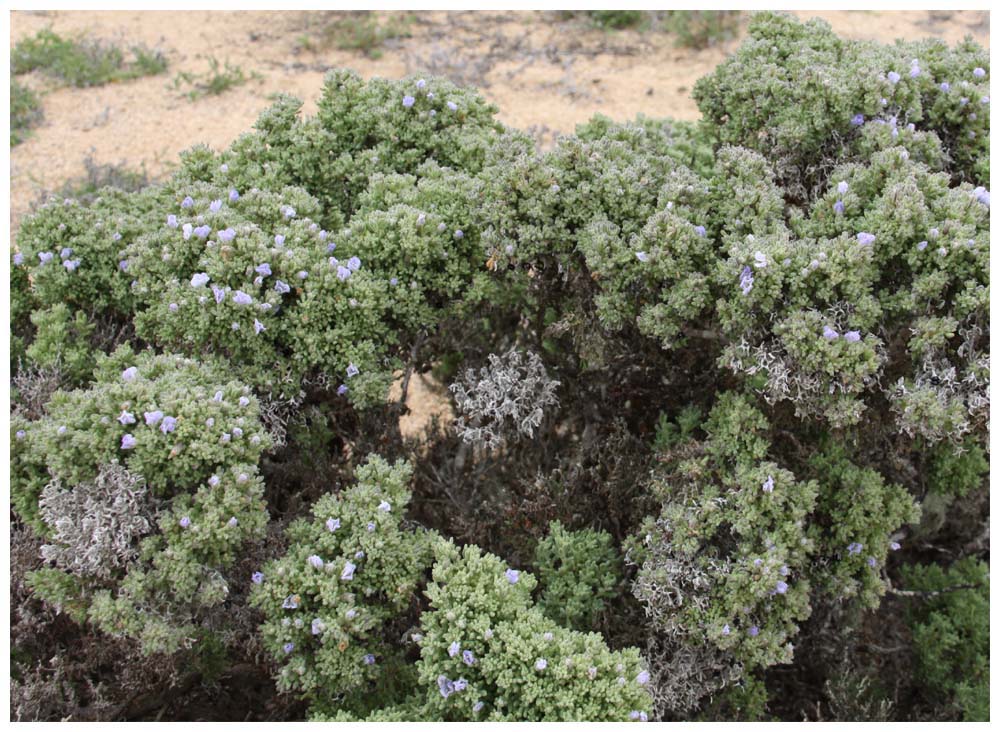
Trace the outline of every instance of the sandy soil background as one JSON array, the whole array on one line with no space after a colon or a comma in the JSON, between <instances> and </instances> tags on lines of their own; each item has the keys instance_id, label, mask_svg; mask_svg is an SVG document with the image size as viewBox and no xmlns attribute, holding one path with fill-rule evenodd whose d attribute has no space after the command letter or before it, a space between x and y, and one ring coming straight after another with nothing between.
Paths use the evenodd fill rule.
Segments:
<instances>
[{"instance_id":1,"label":"sandy soil background","mask_svg":"<svg viewBox=\"0 0 1000 732\"><path fill-rule=\"evenodd\" d=\"M91 89L56 88L38 73L27 76L26 83L43 94L44 121L26 141L11 150L11 220L12 226L43 194L84 173L83 161L89 154L96 163L125 164L155 177L169 171L180 151L200 142L221 149L250 126L275 92L286 91L306 100L306 112L312 112L327 69L347 66L366 76L397 78L410 73L438 73L477 87L500 108L501 121L523 129L532 128L542 140L570 131L599 111L617 120L645 115L697 119L698 111L690 96L692 85L739 45L740 36L701 51L676 48L674 37L661 32L600 31L579 20L560 20L554 11L409 12L408 37L386 41L377 60L333 47L315 51L302 48L302 37L316 37L334 16L327 12L13 11L11 43L47 27L62 35L84 34L128 46L141 44L164 52L170 66L165 74ZM977 11L798 11L800 17L823 16L842 36L885 41L935 36L953 44L968 34L988 46L988 13ZM179 72L205 73L210 56L264 77L218 95L191 101L170 86Z\"/></svg>"}]
</instances>

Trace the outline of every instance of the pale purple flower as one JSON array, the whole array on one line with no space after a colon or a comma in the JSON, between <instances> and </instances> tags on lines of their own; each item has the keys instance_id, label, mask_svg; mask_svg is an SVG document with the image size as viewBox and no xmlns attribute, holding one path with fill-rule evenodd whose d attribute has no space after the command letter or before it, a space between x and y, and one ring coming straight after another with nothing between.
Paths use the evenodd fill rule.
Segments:
<instances>
[{"instance_id":1,"label":"pale purple flower","mask_svg":"<svg viewBox=\"0 0 1000 732\"><path fill-rule=\"evenodd\" d=\"M243 430L239 427L235 427L232 431L234 437L239 438L243 436ZM245 482L246 478L246 474L241 474L241 478L240 482Z\"/></svg>"},{"instance_id":2,"label":"pale purple flower","mask_svg":"<svg viewBox=\"0 0 1000 732\"><path fill-rule=\"evenodd\" d=\"M942 82L939 86L939 87L942 92L946 92L950 91L950 84L947 82Z\"/></svg>"},{"instance_id":3,"label":"pale purple flower","mask_svg":"<svg viewBox=\"0 0 1000 732\"><path fill-rule=\"evenodd\" d=\"M925 240L918 243L917 247L919 251L923 251L927 248L928 244L929 243Z\"/></svg>"},{"instance_id":4,"label":"pale purple flower","mask_svg":"<svg viewBox=\"0 0 1000 732\"><path fill-rule=\"evenodd\" d=\"M426 81L423 79L419 79L415 84L417 89L423 89L426 85Z\"/></svg>"},{"instance_id":5,"label":"pale purple flower","mask_svg":"<svg viewBox=\"0 0 1000 732\"><path fill-rule=\"evenodd\" d=\"M259 334L267 328L258 320L256 318L254 321L254 326L255 334Z\"/></svg>"},{"instance_id":6,"label":"pale purple flower","mask_svg":"<svg viewBox=\"0 0 1000 732\"><path fill-rule=\"evenodd\" d=\"M337 269L337 276L341 281L345 281L350 278L351 274L351 270L348 268L338 264Z\"/></svg>"},{"instance_id":7,"label":"pale purple flower","mask_svg":"<svg viewBox=\"0 0 1000 732\"><path fill-rule=\"evenodd\" d=\"M911 67L909 74L911 78L915 78L920 75L921 71L918 65L914 64Z\"/></svg>"},{"instance_id":8,"label":"pale purple flower","mask_svg":"<svg viewBox=\"0 0 1000 732\"><path fill-rule=\"evenodd\" d=\"M240 196L239 192L235 189L231 189L229 193L229 200L232 202L239 200Z\"/></svg>"},{"instance_id":9,"label":"pale purple flower","mask_svg":"<svg viewBox=\"0 0 1000 732\"><path fill-rule=\"evenodd\" d=\"M848 555L853 555L860 554L863 548L863 544L857 542L853 542L847 546Z\"/></svg>"},{"instance_id":10,"label":"pale purple flower","mask_svg":"<svg viewBox=\"0 0 1000 732\"><path fill-rule=\"evenodd\" d=\"M173 302L168 305L168 309L172 312L176 312L179 310L179 306L177 303Z\"/></svg>"},{"instance_id":11,"label":"pale purple flower","mask_svg":"<svg viewBox=\"0 0 1000 732\"><path fill-rule=\"evenodd\" d=\"M225 298L227 292L223 289L213 285L212 290L215 300L217 304L221 304Z\"/></svg>"},{"instance_id":12,"label":"pale purple flower","mask_svg":"<svg viewBox=\"0 0 1000 732\"><path fill-rule=\"evenodd\" d=\"M887 75L887 77L891 84L895 84L899 82L901 77L898 73L894 71L890 71Z\"/></svg>"},{"instance_id":13,"label":"pale purple flower","mask_svg":"<svg viewBox=\"0 0 1000 732\"><path fill-rule=\"evenodd\" d=\"M296 210L292 206L288 205L282 205L279 210L285 218L292 218L296 216Z\"/></svg>"},{"instance_id":14,"label":"pale purple flower","mask_svg":"<svg viewBox=\"0 0 1000 732\"><path fill-rule=\"evenodd\" d=\"M361 265L361 260L357 256L353 256L347 261L347 266L352 272L360 269Z\"/></svg>"},{"instance_id":15,"label":"pale purple flower","mask_svg":"<svg viewBox=\"0 0 1000 732\"><path fill-rule=\"evenodd\" d=\"M365 555L364 551L359 550L354 554L354 558L358 559L362 559L366 556Z\"/></svg>"},{"instance_id":16,"label":"pale purple flower","mask_svg":"<svg viewBox=\"0 0 1000 732\"><path fill-rule=\"evenodd\" d=\"M989 105L990 103L990 97L988 96L983 96L981 99L981 104L985 105Z\"/></svg>"},{"instance_id":17,"label":"pale purple flower","mask_svg":"<svg viewBox=\"0 0 1000 732\"><path fill-rule=\"evenodd\" d=\"M837 200L833 207L835 212L839 215L843 215L845 208L845 203L841 200Z\"/></svg>"},{"instance_id":18,"label":"pale purple flower","mask_svg":"<svg viewBox=\"0 0 1000 732\"><path fill-rule=\"evenodd\" d=\"M357 612L355 609L351 608L345 613L346 618L350 620L355 618L357 614Z\"/></svg>"},{"instance_id":19,"label":"pale purple flower","mask_svg":"<svg viewBox=\"0 0 1000 732\"><path fill-rule=\"evenodd\" d=\"M480 712L483 708L484 706L484 702L480 701L479 701L474 704L473 708L473 712L476 713Z\"/></svg>"},{"instance_id":20,"label":"pale purple flower","mask_svg":"<svg viewBox=\"0 0 1000 732\"><path fill-rule=\"evenodd\" d=\"M462 239L464 236L464 232L460 229L456 229L453 235L455 239Z\"/></svg>"},{"instance_id":21,"label":"pale purple flower","mask_svg":"<svg viewBox=\"0 0 1000 732\"><path fill-rule=\"evenodd\" d=\"M447 107L452 111L457 111L458 107L457 104L452 101L448 101L447 103Z\"/></svg>"},{"instance_id":22,"label":"pale purple flower","mask_svg":"<svg viewBox=\"0 0 1000 732\"><path fill-rule=\"evenodd\" d=\"M201 287L207 284L211 280L207 273L202 272L193 275L190 282L191 286L196 288Z\"/></svg>"},{"instance_id":23,"label":"pale purple flower","mask_svg":"<svg viewBox=\"0 0 1000 732\"><path fill-rule=\"evenodd\" d=\"M162 421L160 428L161 432L167 434L175 431L177 422L176 418L172 416L165 416Z\"/></svg>"},{"instance_id":24,"label":"pale purple flower","mask_svg":"<svg viewBox=\"0 0 1000 732\"><path fill-rule=\"evenodd\" d=\"M234 528L238 526L238 521L234 515L233 517L232 517L228 520L227 524L230 528Z\"/></svg>"},{"instance_id":25,"label":"pale purple flower","mask_svg":"<svg viewBox=\"0 0 1000 732\"><path fill-rule=\"evenodd\" d=\"M353 378L359 374L359 369L354 363L350 363L346 371L347 378Z\"/></svg>"},{"instance_id":26,"label":"pale purple flower","mask_svg":"<svg viewBox=\"0 0 1000 732\"><path fill-rule=\"evenodd\" d=\"M984 69L980 67L976 67L973 71L973 75L977 78L981 78L985 77L986 73Z\"/></svg>"},{"instance_id":27,"label":"pale purple flower","mask_svg":"<svg viewBox=\"0 0 1000 732\"><path fill-rule=\"evenodd\" d=\"M282 604L282 609L297 609L299 605L300 597L296 595L290 595L285 598Z\"/></svg>"},{"instance_id":28,"label":"pale purple flower","mask_svg":"<svg viewBox=\"0 0 1000 732\"><path fill-rule=\"evenodd\" d=\"M311 623L311 631L312 635L317 635L321 634L324 629L325 631L325 623L319 618L314 618Z\"/></svg>"},{"instance_id":29,"label":"pale purple flower","mask_svg":"<svg viewBox=\"0 0 1000 732\"><path fill-rule=\"evenodd\" d=\"M306 279L308 275L308 272L304 271L300 271L297 273L297 277L302 280Z\"/></svg>"},{"instance_id":30,"label":"pale purple flower","mask_svg":"<svg viewBox=\"0 0 1000 732\"><path fill-rule=\"evenodd\" d=\"M439 691L442 697L446 699L454 692L454 683L445 676L444 675L440 675L437 680Z\"/></svg>"},{"instance_id":31,"label":"pale purple flower","mask_svg":"<svg viewBox=\"0 0 1000 732\"><path fill-rule=\"evenodd\" d=\"M754 254L754 264L758 269L767 268L767 260L766 256L763 252L757 251Z\"/></svg>"},{"instance_id":32,"label":"pale purple flower","mask_svg":"<svg viewBox=\"0 0 1000 732\"><path fill-rule=\"evenodd\" d=\"M375 664L375 656L372 654L366 654L363 658L364 663L367 665L371 665Z\"/></svg>"},{"instance_id":33,"label":"pale purple flower","mask_svg":"<svg viewBox=\"0 0 1000 732\"><path fill-rule=\"evenodd\" d=\"M405 95L402 101L402 105L406 108L410 108L414 105L415 101L414 97L409 95Z\"/></svg>"},{"instance_id":34,"label":"pale purple flower","mask_svg":"<svg viewBox=\"0 0 1000 732\"><path fill-rule=\"evenodd\" d=\"M287 642L289 643L284 644L283 649L286 654L292 653L296 645L292 642Z\"/></svg>"},{"instance_id":35,"label":"pale purple flower","mask_svg":"<svg viewBox=\"0 0 1000 732\"><path fill-rule=\"evenodd\" d=\"M379 503L378 510L384 512L391 512L391 504L384 500Z\"/></svg>"},{"instance_id":36,"label":"pale purple flower","mask_svg":"<svg viewBox=\"0 0 1000 732\"><path fill-rule=\"evenodd\" d=\"M872 568L876 567L877 562L874 556L869 556L866 561L867 565Z\"/></svg>"},{"instance_id":37,"label":"pale purple flower","mask_svg":"<svg viewBox=\"0 0 1000 732\"><path fill-rule=\"evenodd\" d=\"M26 432L23 430L18 430L15 434L16 438L19 440L23 440L26 436Z\"/></svg>"},{"instance_id":38,"label":"pale purple flower","mask_svg":"<svg viewBox=\"0 0 1000 732\"><path fill-rule=\"evenodd\" d=\"M752 637L756 637L759 633L759 629L756 625L752 625L748 630L748 634Z\"/></svg>"},{"instance_id":39,"label":"pale purple flower","mask_svg":"<svg viewBox=\"0 0 1000 732\"><path fill-rule=\"evenodd\" d=\"M244 407L249 406L250 402L249 398L245 396L241 396L238 401L238 403L240 407Z\"/></svg>"},{"instance_id":40,"label":"pale purple flower","mask_svg":"<svg viewBox=\"0 0 1000 732\"><path fill-rule=\"evenodd\" d=\"M367 527L367 531L370 532L374 532L376 529L376 524L373 522L368 522Z\"/></svg>"},{"instance_id":41,"label":"pale purple flower","mask_svg":"<svg viewBox=\"0 0 1000 732\"><path fill-rule=\"evenodd\" d=\"M722 635L729 635L731 631L729 625L725 624L721 630Z\"/></svg>"},{"instance_id":42,"label":"pale purple flower","mask_svg":"<svg viewBox=\"0 0 1000 732\"><path fill-rule=\"evenodd\" d=\"M69 429L65 426L60 426L57 430L57 434L60 435L64 435L67 433L67 429Z\"/></svg>"},{"instance_id":43,"label":"pale purple flower","mask_svg":"<svg viewBox=\"0 0 1000 732\"><path fill-rule=\"evenodd\" d=\"M872 234L867 232L859 232L856 237L859 244L866 246L870 245L874 242L876 237Z\"/></svg>"},{"instance_id":44,"label":"pale purple flower","mask_svg":"<svg viewBox=\"0 0 1000 732\"><path fill-rule=\"evenodd\" d=\"M747 295L752 290L754 283L754 277L751 269L749 266L745 266L741 272L739 284L744 295Z\"/></svg>"},{"instance_id":45,"label":"pale purple flower","mask_svg":"<svg viewBox=\"0 0 1000 732\"><path fill-rule=\"evenodd\" d=\"M204 239L208 237L211 232L211 228L207 225L203 225L193 229L193 234L199 238Z\"/></svg>"},{"instance_id":46,"label":"pale purple flower","mask_svg":"<svg viewBox=\"0 0 1000 732\"><path fill-rule=\"evenodd\" d=\"M855 343L861 341L861 336L859 331L847 331L844 335L845 340L848 342Z\"/></svg>"},{"instance_id":47,"label":"pale purple flower","mask_svg":"<svg viewBox=\"0 0 1000 732\"><path fill-rule=\"evenodd\" d=\"M464 690L468 687L468 682L464 678L460 678L454 681L454 691L459 692Z\"/></svg>"},{"instance_id":48,"label":"pale purple flower","mask_svg":"<svg viewBox=\"0 0 1000 732\"><path fill-rule=\"evenodd\" d=\"M223 433L220 439L220 442L224 444L229 442L231 441L231 437L230 433Z\"/></svg>"},{"instance_id":49,"label":"pale purple flower","mask_svg":"<svg viewBox=\"0 0 1000 732\"><path fill-rule=\"evenodd\" d=\"M276 280L274 290L280 294L288 294L291 290L290 286L286 283L280 280Z\"/></svg>"},{"instance_id":50,"label":"pale purple flower","mask_svg":"<svg viewBox=\"0 0 1000 732\"><path fill-rule=\"evenodd\" d=\"M889 548L893 551L899 550L902 546L897 542L893 541L889 543Z\"/></svg>"},{"instance_id":51,"label":"pale purple flower","mask_svg":"<svg viewBox=\"0 0 1000 732\"><path fill-rule=\"evenodd\" d=\"M823 327L823 337L828 340L833 340L839 338L839 333L828 325Z\"/></svg>"},{"instance_id":52,"label":"pale purple flower","mask_svg":"<svg viewBox=\"0 0 1000 732\"><path fill-rule=\"evenodd\" d=\"M463 661L466 665L471 666L475 664L476 660L473 654L470 650L464 650L462 653Z\"/></svg>"},{"instance_id":53,"label":"pale purple flower","mask_svg":"<svg viewBox=\"0 0 1000 732\"><path fill-rule=\"evenodd\" d=\"M840 181L837 187L838 193L842 195L848 192L849 187L847 181Z\"/></svg>"},{"instance_id":54,"label":"pale purple flower","mask_svg":"<svg viewBox=\"0 0 1000 732\"><path fill-rule=\"evenodd\" d=\"M164 418L164 413L158 409L150 412L144 412L144 418L147 426L155 426Z\"/></svg>"},{"instance_id":55,"label":"pale purple flower","mask_svg":"<svg viewBox=\"0 0 1000 732\"><path fill-rule=\"evenodd\" d=\"M121 260L118 266L120 271L125 272L128 270L129 265L127 260Z\"/></svg>"},{"instance_id":56,"label":"pale purple flower","mask_svg":"<svg viewBox=\"0 0 1000 732\"><path fill-rule=\"evenodd\" d=\"M534 666L536 670L541 671L545 670L548 664L546 659L542 658L537 658Z\"/></svg>"},{"instance_id":57,"label":"pale purple flower","mask_svg":"<svg viewBox=\"0 0 1000 732\"><path fill-rule=\"evenodd\" d=\"M449 646L448 651L449 657L454 657L458 655L461 650L460 644L457 640Z\"/></svg>"},{"instance_id":58,"label":"pale purple flower","mask_svg":"<svg viewBox=\"0 0 1000 732\"><path fill-rule=\"evenodd\" d=\"M356 565L350 561L346 561L345 565L340 577L341 580L346 581L353 580L354 576L354 573L356 569Z\"/></svg>"},{"instance_id":59,"label":"pale purple flower","mask_svg":"<svg viewBox=\"0 0 1000 732\"><path fill-rule=\"evenodd\" d=\"M307 561L312 567L320 569L323 567L324 563L322 559L317 555L310 555L307 559Z\"/></svg>"},{"instance_id":60,"label":"pale purple flower","mask_svg":"<svg viewBox=\"0 0 1000 732\"><path fill-rule=\"evenodd\" d=\"M208 484L214 487L218 485L222 481L218 475L212 475L208 480Z\"/></svg>"},{"instance_id":61,"label":"pale purple flower","mask_svg":"<svg viewBox=\"0 0 1000 732\"><path fill-rule=\"evenodd\" d=\"M230 227L226 227L228 228L218 231L217 235L220 242L225 243L231 242L235 237L236 233L234 229Z\"/></svg>"},{"instance_id":62,"label":"pale purple flower","mask_svg":"<svg viewBox=\"0 0 1000 732\"><path fill-rule=\"evenodd\" d=\"M327 530L331 532L335 532L341 525L340 518L329 518L326 522L326 526Z\"/></svg>"},{"instance_id":63,"label":"pale purple flower","mask_svg":"<svg viewBox=\"0 0 1000 732\"><path fill-rule=\"evenodd\" d=\"M335 251L338 245L334 242L330 242L327 246L326 251L327 253L331 253Z\"/></svg>"},{"instance_id":64,"label":"pale purple flower","mask_svg":"<svg viewBox=\"0 0 1000 732\"><path fill-rule=\"evenodd\" d=\"M24 258L22 252L16 252L13 256L13 261L14 265L19 266L23 264L23 260Z\"/></svg>"},{"instance_id":65,"label":"pale purple flower","mask_svg":"<svg viewBox=\"0 0 1000 732\"><path fill-rule=\"evenodd\" d=\"M519 580L519 571L509 568L505 572L505 576L509 584L516 584Z\"/></svg>"},{"instance_id":66,"label":"pale purple flower","mask_svg":"<svg viewBox=\"0 0 1000 732\"><path fill-rule=\"evenodd\" d=\"M222 205L222 200L217 199L210 202L210 210L213 212L217 212L221 209Z\"/></svg>"},{"instance_id":67,"label":"pale purple flower","mask_svg":"<svg viewBox=\"0 0 1000 732\"><path fill-rule=\"evenodd\" d=\"M705 237L707 232L705 227L701 225L694 226L695 233L700 237Z\"/></svg>"},{"instance_id":68,"label":"pale purple flower","mask_svg":"<svg viewBox=\"0 0 1000 732\"><path fill-rule=\"evenodd\" d=\"M397 286L398 284L398 278L396 277L391 277L389 281L390 285L393 286Z\"/></svg>"},{"instance_id":69,"label":"pale purple flower","mask_svg":"<svg viewBox=\"0 0 1000 732\"><path fill-rule=\"evenodd\" d=\"M130 382L134 380L138 374L138 369L134 366L127 368L122 372L122 379L127 382Z\"/></svg>"},{"instance_id":70,"label":"pale purple flower","mask_svg":"<svg viewBox=\"0 0 1000 732\"><path fill-rule=\"evenodd\" d=\"M69 247L63 247L60 253L61 260L65 260L72 256L73 249Z\"/></svg>"},{"instance_id":71,"label":"pale purple flower","mask_svg":"<svg viewBox=\"0 0 1000 732\"><path fill-rule=\"evenodd\" d=\"M639 261L644 263L649 261L649 255L644 251L636 252L636 257Z\"/></svg>"},{"instance_id":72,"label":"pale purple flower","mask_svg":"<svg viewBox=\"0 0 1000 732\"><path fill-rule=\"evenodd\" d=\"M337 394L341 396L345 395L349 391L348 387L344 384L341 384L337 389Z\"/></svg>"},{"instance_id":73,"label":"pale purple flower","mask_svg":"<svg viewBox=\"0 0 1000 732\"><path fill-rule=\"evenodd\" d=\"M774 480L772 476L768 475L767 479L763 482L762 486L762 490L767 493L773 492L774 488Z\"/></svg>"},{"instance_id":74,"label":"pale purple flower","mask_svg":"<svg viewBox=\"0 0 1000 732\"><path fill-rule=\"evenodd\" d=\"M45 264L52 260L53 256L51 252L46 251L38 253L39 260L41 265Z\"/></svg>"},{"instance_id":75,"label":"pale purple flower","mask_svg":"<svg viewBox=\"0 0 1000 732\"><path fill-rule=\"evenodd\" d=\"M233 293L233 301L240 305L249 305L253 303L253 298L249 295L239 290L238 290Z\"/></svg>"},{"instance_id":76,"label":"pale purple flower","mask_svg":"<svg viewBox=\"0 0 1000 732\"><path fill-rule=\"evenodd\" d=\"M181 204L181 208L191 208L194 204L194 199L190 196L186 196L183 200Z\"/></svg>"},{"instance_id":77,"label":"pale purple flower","mask_svg":"<svg viewBox=\"0 0 1000 732\"><path fill-rule=\"evenodd\" d=\"M855 127L863 125L865 120L864 115L860 113L856 113L851 119L850 124Z\"/></svg>"},{"instance_id":78,"label":"pale purple flower","mask_svg":"<svg viewBox=\"0 0 1000 732\"><path fill-rule=\"evenodd\" d=\"M251 579L254 584L261 584L264 579L264 574L258 571L253 573Z\"/></svg>"},{"instance_id":79,"label":"pale purple flower","mask_svg":"<svg viewBox=\"0 0 1000 732\"><path fill-rule=\"evenodd\" d=\"M778 581L775 586L775 592L778 594L784 594L788 591L788 586L786 582L782 581Z\"/></svg>"},{"instance_id":80,"label":"pale purple flower","mask_svg":"<svg viewBox=\"0 0 1000 732\"><path fill-rule=\"evenodd\" d=\"M118 419L119 423L123 425L133 424L137 421L133 413L123 410Z\"/></svg>"},{"instance_id":81,"label":"pale purple flower","mask_svg":"<svg viewBox=\"0 0 1000 732\"><path fill-rule=\"evenodd\" d=\"M183 528L187 528L190 526L191 520L188 516L183 516L179 521L179 525Z\"/></svg>"},{"instance_id":82,"label":"pale purple flower","mask_svg":"<svg viewBox=\"0 0 1000 732\"><path fill-rule=\"evenodd\" d=\"M646 670L641 670L636 677L636 682L640 685L645 685L649 683L650 679L650 673Z\"/></svg>"},{"instance_id":83,"label":"pale purple flower","mask_svg":"<svg viewBox=\"0 0 1000 732\"><path fill-rule=\"evenodd\" d=\"M269 263L265 262L257 266L255 270L259 275L264 276L270 276L272 273Z\"/></svg>"}]
</instances>

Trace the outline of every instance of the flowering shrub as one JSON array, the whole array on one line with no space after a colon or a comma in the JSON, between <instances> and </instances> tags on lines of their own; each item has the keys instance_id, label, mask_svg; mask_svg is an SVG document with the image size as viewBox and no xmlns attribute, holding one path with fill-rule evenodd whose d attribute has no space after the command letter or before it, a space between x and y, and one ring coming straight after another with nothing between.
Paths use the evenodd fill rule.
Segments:
<instances>
[{"instance_id":1,"label":"flowering shrub","mask_svg":"<svg viewBox=\"0 0 1000 732\"><path fill-rule=\"evenodd\" d=\"M473 546L460 549L451 543L439 542L436 546L432 580L425 591L432 605L421 617L417 697L411 706L420 705L420 719L451 721L618 721L646 719L649 711L648 677L635 648L611 652L600 635L569 630L546 618L529 597L537 582L530 574L507 566L502 560Z\"/></svg>"},{"instance_id":2,"label":"flowering shrub","mask_svg":"<svg viewBox=\"0 0 1000 732\"><path fill-rule=\"evenodd\" d=\"M15 421L12 437L12 502L19 515L51 539L42 554L61 568L44 568L29 578L38 593L55 604L69 604L107 631L138 637L149 651L178 648L193 631L188 608L214 605L226 598L226 582L220 572L248 539L258 536L267 520L262 483L255 466L270 440L257 419L256 403L245 386L224 379L218 368L174 356L137 355L124 346L98 363L91 388L57 392L48 403L42 419Z\"/></svg>"},{"instance_id":3,"label":"flowering shrub","mask_svg":"<svg viewBox=\"0 0 1000 732\"><path fill-rule=\"evenodd\" d=\"M403 517L411 495L406 487L412 470L404 461L391 465L375 455L356 471L357 484L339 494L326 494L312 506L312 520L302 519L288 526L289 552L254 574L251 602L265 613L266 619L261 629L266 645L282 666L276 678L280 689L300 692L314 703L316 710L336 708L363 709L353 699L377 684L387 682L403 661L398 650L384 637L385 628L408 610L430 564L434 533L406 526Z\"/></svg>"},{"instance_id":4,"label":"flowering shrub","mask_svg":"<svg viewBox=\"0 0 1000 732\"><path fill-rule=\"evenodd\" d=\"M663 502L659 516L648 517L631 543L630 560L640 566L634 590L657 632L692 646L713 645L742 670L791 662L799 624L810 616L810 600L815 590L824 590L841 599L857 595L874 605L886 586L879 572L892 546L891 534L902 524L915 521L919 514L909 496L899 486L886 486L877 473L854 466L842 452L831 448L810 463L816 479L803 482L769 458L766 418L742 396L724 393L703 426L708 439L679 441L662 459L670 468L655 473L650 491Z\"/></svg>"},{"instance_id":5,"label":"flowering shrub","mask_svg":"<svg viewBox=\"0 0 1000 732\"><path fill-rule=\"evenodd\" d=\"M314 117L301 114L301 101L282 95L225 151L192 147L169 178L135 193L105 188L91 201L50 200L22 222L11 257L11 503L15 515L19 709L106 709L130 719L170 705L149 688L103 700L107 648L136 650L163 672L197 669L174 686L205 694L276 684L278 695L253 695L241 718L405 721L617 721L848 717L847 689L868 689L853 708L900 718L985 718L981 581L988 549L989 314L989 70L987 53L974 44L844 42L824 24L759 13L744 44L695 88L701 121L593 119L543 151L529 134L502 126L483 97L441 79L363 80L351 71L329 73ZM457 429L403 435L416 381L447 401ZM928 695L929 705L894 707L870 678L897 678L896 700ZM866 647L873 628L901 639L876 657ZM905 571L902 566L954 557L955 567ZM68 689L47 704L36 699L46 685ZM906 615L898 603L927 602Z\"/></svg>"}]
</instances>

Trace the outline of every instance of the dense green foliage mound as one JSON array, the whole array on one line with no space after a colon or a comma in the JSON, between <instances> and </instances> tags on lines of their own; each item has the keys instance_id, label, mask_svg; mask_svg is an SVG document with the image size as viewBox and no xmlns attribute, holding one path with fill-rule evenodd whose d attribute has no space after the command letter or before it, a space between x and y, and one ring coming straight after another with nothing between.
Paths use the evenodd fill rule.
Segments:
<instances>
[{"instance_id":1,"label":"dense green foliage mound","mask_svg":"<svg viewBox=\"0 0 1000 732\"><path fill-rule=\"evenodd\" d=\"M923 41L883 45L838 39L825 24L765 13L754 16L746 42L694 90L704 117L696 124L645 118L619 124L600 115L546 149L497 121L493 105L443 79L364 80L347 70L328 74L315 116L303 116L300 101L283 95L227 150L189 149L171 178L133 193L107 188L90 201L49 200L21 224L11 267L11 496L15 519L14 693L16 718L65 718L85 707L114 718L149 716L128 706L168 683L134 669L155 659L192 698L241 698L214 718L416 721L616 721L870 716L918 719L988 718L988 610L989 242L989 62L982 47ZM456 421L403 437L411 381L434 374ZM905 639L879 659L863 642L872 627ZM895 691L867 685L883 666L898 668ZM118 651L95 661L78 639L95 637ZM874 696L849 708L838 691L853 684ZM57 677L59 691L42 701L38 690Z\"/></svg>"}]
</instances>

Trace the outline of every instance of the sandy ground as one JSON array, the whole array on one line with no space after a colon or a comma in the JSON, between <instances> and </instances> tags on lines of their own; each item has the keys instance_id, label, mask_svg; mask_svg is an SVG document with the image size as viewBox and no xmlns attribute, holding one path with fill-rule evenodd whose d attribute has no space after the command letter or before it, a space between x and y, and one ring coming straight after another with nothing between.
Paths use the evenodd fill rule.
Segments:
<instances>
[{"instance_id":1,"label":"sandy ground","mask_svg":"<svg viewBox=\"0 0 1000 732\"><path fill-rule=\"evenodd\" d=\"M44 121L26 141L11 150L11 228L45 193L84 173L83 160L89 155L97 164L125 164L155 177L168 173L181 151L199 142L220 150L251 125L275 92L289 92L305 100L305 112L312 113L327 69L348 66L362 75L396 78L412 73L445 75L457 82L475 86L499 108L503 123L533 131L545 143L599 112L621 121L638 115L696 119L699 113L690 95L692 85L738 47L740 36L701 51L676 48L669 34L636 31L602 32L578 20L560 20L553 11L409 12L408 37L387 41L378 60L330 46L311 51L302 48L302 37L317 38L333 14L324 12L122 11L13 11L10 43L48 27L62 35L80 34L129 46L140 44L163 51L169 63L167 74L91 89L56 88L40 74L27 75L25 82L43 94ZM822 16L843 37L884 41L937 37L954 44L968 34L988 48L989 13L978 11L796 11L800 17ZM205 73L211 56L263 77L217 96L191 101L172 86L178 72ZM407 434L418 430L428 411L447 409L422 380L414 378L408 401L415 414L404 418Z\"/></svg>"}]
</instances>

